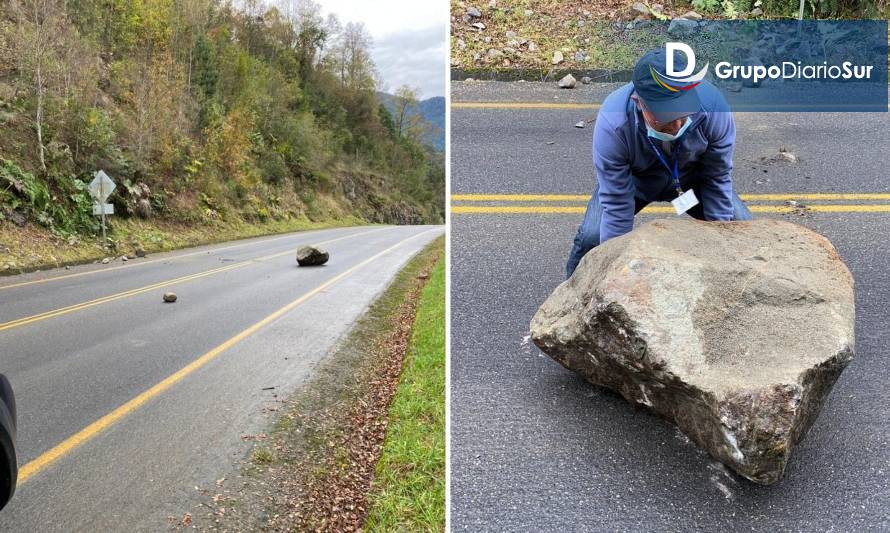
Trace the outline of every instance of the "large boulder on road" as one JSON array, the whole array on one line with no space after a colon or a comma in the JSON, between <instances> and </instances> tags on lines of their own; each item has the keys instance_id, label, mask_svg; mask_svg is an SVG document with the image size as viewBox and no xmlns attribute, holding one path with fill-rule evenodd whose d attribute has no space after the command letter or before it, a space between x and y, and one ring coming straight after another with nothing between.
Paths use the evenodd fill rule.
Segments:
<instances>
[{"instance_id":1,"label":"large boulder on road","mask_svg":"<svg viewBox=\"0 0 890 533\"><path fill-rule=\"evenodd\" d=\"M325 264L329 258L329 253L313 246L303 246L297 250L296 259L299 266L316 266Z\"/></svg>"},{"instance_id":2,"label":"large boulder on road","mask_svg":"<svg viewBox=\"0 0 890 533\"><path fill-rule=\"evenodd\" d=\"M543 352L594 384L614 390L631 403L645 406L673 422L699 446L746 478L761 484L771 484L781 479L790 454L814 422L835 381L854 355L854 299L852 275L827 239L801 226L782 221L708 222L680 219L651 221L624 236L609 240L586 255L571 278L556 288L531 321L531 339Z\"/></svg>"}]
</instances>

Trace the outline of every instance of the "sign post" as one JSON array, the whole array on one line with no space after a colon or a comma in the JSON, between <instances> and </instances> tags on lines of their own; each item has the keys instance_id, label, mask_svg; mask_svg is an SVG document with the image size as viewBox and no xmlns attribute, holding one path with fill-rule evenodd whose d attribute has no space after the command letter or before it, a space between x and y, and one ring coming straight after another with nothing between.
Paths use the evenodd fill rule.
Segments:
<instances>
[{"instance_id":1,"label":"sign post","mask_svg":"<svg viewBox=\"0 0 890 533\"><path fill-rule=\"evenodd\" d=\"M94 178L89 185L89 189L92 196L97 203L93 206L93 215L101 215L101 219L103 240L104 248L108 247L106 231L106 215L113 215L113 204L106 203L107 199L115 189L116 185L111 179L103 170L99 170L95 174Z\"/></svg>"}]
</instances>

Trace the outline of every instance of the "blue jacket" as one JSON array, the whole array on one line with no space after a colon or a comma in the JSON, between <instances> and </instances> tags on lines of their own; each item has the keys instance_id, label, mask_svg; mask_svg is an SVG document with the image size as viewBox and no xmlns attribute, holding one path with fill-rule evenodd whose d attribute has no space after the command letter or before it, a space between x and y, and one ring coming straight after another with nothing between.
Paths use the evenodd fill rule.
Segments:
<instances>
[{"instance_id":1,"label":"blue jacket","mask_svg":"<svg viewBox=\"0 0 890 533\"><path fill-rule=\"evenodd\" d=\"M670 173L659 160L648 141L645 122L631 98L634 86L629 83L610 94L603 103L597 117L593 140L593 160L599 187L599 199L603 209L600 230L600 243L632 231L635 206L634 195L645 201L664 200L665 189L672 191ZM679 169L681 186L685 192L696 183L706 220L730 220L733 214L732 159L735 137L735 126L731 112L719 90L704 80L696 89L703 107L691 117L692 123L681 138Z\"/></svg>"}]
</instances>

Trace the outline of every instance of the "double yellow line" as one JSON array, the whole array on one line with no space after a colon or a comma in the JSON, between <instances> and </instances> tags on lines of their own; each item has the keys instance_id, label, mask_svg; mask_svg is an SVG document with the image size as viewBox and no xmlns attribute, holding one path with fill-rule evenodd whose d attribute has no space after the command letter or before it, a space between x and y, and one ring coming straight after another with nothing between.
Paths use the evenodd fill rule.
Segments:
<instances>
[{"instance_id":1,"label":"double yellow line","mask_svg":"<svg viewBox=\"0 0 890 533\"><path fill-rule=\"evenodd\" d=\"M92 300L10 321L0 324L0 332L7 330L75 312L81 310L148 292L153 290L202 278L241 268L254 263L272 259L294 253L290 250L253 259L248 259L238 263L164 281L102 297ZM337 238L319 242L318 245L324 245L345 239L393 228L379 228L373 230L355 233Z\"/></svg>"},{"instance_id":2,"label":"double yellow line","mask_svg":"<svg viewBox=\"0 0 890 533\"><path fill-rule=\"evenodd\" d=\"M824 201L847 200L863 200L874 201L879 200L890 201L890 193L780 193L778 194L741 194L740 199L747 201ZM454 201L470 201L477 202L484 201L488 202L509 201L513 202L532 201L554 202L559 201L580 201L587 202L590 198L591 194L453 194L450 198Z\"/></svg>"},{"instance_id":3,"label":"double yellow line","mask_svg":"<svg viewBox=\"0 0 890 533\"><path fill-rule=\"evenodd\" d=\"M842 213L881 213L890 212L890 193L783 193L779 194L741 194L741 199L749 203L748 208L754 213L791 213L804 211ZM452 201L451 214L573 214L584 213L591 195L575 194L455 194L450 197ZM676 212L671 206L651 205L642 210L642 214L671 214ZM837 202L839 201L860 203L809 203L812 202ZM763 202L792 202L797 204L780 203L772 204ZM556 203L571 204L577 205L552 205Z\"/></svg>"},{"instance_id":4,"label":"double yellow line","mask_svg":"<svg viewBox=\"0 0 890 533\"><path fill-rule=\"evenodd\" d=\"M177 254L171 257L164 257L148 260L129 263L125 265L106 267L100 269L61 275L52 277L9 284L7 285L0 285L0 291L21 287L98 274L125 269L135 268L160 262L180 259L197 255L202 255L208 252L218 252L251 245L254 244L265 244L288 238L295 237L294 233L260 240L254 240L226 246L214 248L211 250L203 250L187 253ZM315 230L306 232L300 232L296 235L302 236L314 234L325 230Z\"/></svg>"},{"instance_id":5,"label":"double yellow line","mask_svg":"<svg viewBox=\"0 0 890 533\"><path fill-rule=\"evenodd\" d=\"M33 476L76 448L87 442L109 427L213 360L227 350L320 292L365 266L409 241L439 229L431 229L409 237L353 266L347 270L333 277L272 313L204 354L176 372L84 428L54 447L23 466L19 471L18 483L23 483Z\"/></svg>"},{"instance_id":6,"label":"double yellow line","mask_svg":"<svg viewBox=\"0 0 890 533\"><path fill-rule=\"evenodd\" d=\"M577 109L595 111L601 108L601 103L557 102L526 102L490 101L486 102L478 101L452 101L450 107L454 109L548 109L560 110L569 109ZM768 104L763 103L746 107L738 106L734 108L738 113L755 112L761 112L765 109L772 108L780 111L789 109L788 104ZM825 105L817 104L808 105L804 104L798 104L793 107L799 109L811 108L816 109L824 109ZM859 109L863 108L860 104L850 103L848 104L833 104L834 108L845 107Z\"/></svg>"},{"instance_id":7,"label":"double yellow line","mask_svg":"<svg viewBox=\"0 0 890 533\"><path fill-rule=\"evenodd\" d=\"M580 109L593 111L598 109L602 106L597 103L546 102L451 102L451 108L456 109Z\"/></svg>"},{"instance_id":8,"label":"double yellow line","mask_svg":"<svg viewBox=\"0 0 890 533\"><path fill-rule=\"evenodd\" d=\"M0 331L6 330L74 312L80 310L151 291L160 288L212 275L245 266L246 262L222 267L199 273L168 280L131 290L118 293L73 305L7 322L0 324Z\"/></svg>"}]
</instances>

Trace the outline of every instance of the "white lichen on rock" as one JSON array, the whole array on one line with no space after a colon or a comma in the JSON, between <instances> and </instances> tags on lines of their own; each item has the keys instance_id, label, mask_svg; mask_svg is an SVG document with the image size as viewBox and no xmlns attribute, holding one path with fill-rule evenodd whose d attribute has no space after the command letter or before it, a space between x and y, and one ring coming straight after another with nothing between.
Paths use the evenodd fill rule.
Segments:
<instances>
[{"instance_id":1,"label":"white lichen on rock","mask_svg":"<svg viewBox=\"0 0 890 533\"><path fill-rule=\"evenodd\" d=\"M555 360L595 384L609 388L675 422L685 434L719 460L754 482L769 484L780 480L791 451L815 420L833 384L854 354L854 307L852 275L827 239L799 225L768 219L745 222L703 222L686 219L650 221L627 235L608 241L586 255L571 278L555 289L531 322L532 341Z\"/></svg>"}]
</instances>

